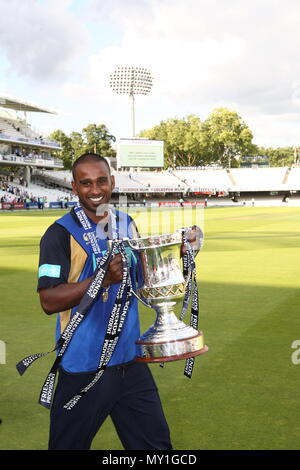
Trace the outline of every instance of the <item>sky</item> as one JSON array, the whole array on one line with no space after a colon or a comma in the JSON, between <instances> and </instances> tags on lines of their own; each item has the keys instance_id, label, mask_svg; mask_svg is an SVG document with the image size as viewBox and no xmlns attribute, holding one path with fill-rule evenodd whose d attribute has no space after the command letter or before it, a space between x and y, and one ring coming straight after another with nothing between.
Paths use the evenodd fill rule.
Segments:
<instances>
[{"instance_id":1,"label":"sky","mask_svg":"<svg viewBox=\"0 0 300 470\"><path fill-rule=\"evenodd\" d=\"M135 66L149 69L153 78L153 86L149 96L137 95L135 100L136 132L149 128L168 118L183 118L192 113L205 120L216 107L225 106L236 111L253 132L255 144L265 146L300 146L300 37L299 30L300 0L177 0L0 0L0 94L12 96L57 110L59 115L28 113L28 121L46 135L59 128L65 132L80 131L89 123L106 124L110 133L119 138L131 137L131 104L128 96L116 94L109 86L110 76L119 66Z\"/></svg>"}]
</instances>

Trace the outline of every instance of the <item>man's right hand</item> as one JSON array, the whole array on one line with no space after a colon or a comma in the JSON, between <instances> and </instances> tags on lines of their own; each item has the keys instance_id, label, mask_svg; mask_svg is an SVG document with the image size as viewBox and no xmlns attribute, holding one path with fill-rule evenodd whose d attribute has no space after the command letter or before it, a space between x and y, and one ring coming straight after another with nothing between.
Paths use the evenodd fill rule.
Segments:
<instances>
[{"instance_id":1,"label":"man's right hand","mask_svg":"<svg viewBox=\"0 0 300 470\"><path fill-rule=\"evenodd\" d=\"M112 284L116 284L122 281L123 275L123 267L122 258L120 254L117 254L117 255L113 257L108 266L108 269L104 278L103 283L103 287L107 287Z\"/></svg>"}]
</instances>

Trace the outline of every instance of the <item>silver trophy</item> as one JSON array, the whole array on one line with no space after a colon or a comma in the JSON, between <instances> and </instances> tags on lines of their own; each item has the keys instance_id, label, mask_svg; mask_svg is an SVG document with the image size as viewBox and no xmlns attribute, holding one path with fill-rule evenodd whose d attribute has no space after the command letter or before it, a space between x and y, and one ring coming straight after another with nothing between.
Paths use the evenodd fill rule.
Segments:
<instances>
[{"instance_id":1,"label":"silver trophy","mask_svg":"<svg viewBox=\"0 0 300 470\"><path fill-rule=\"evenodd\" d=\"M196 255L202 245L203 234L199 227L192 228L181 229L172 234L160 235L124 240L125 245L138 252L141 264L143 276L143 284L135 295L142 303L156 311L156 319L154 324L141 336L137 342L141 346L142 355L135 358L139 362L165 362L186 359L205 353L208 349L205 345L203 333L179 320L173 310L175 305L183 299L190 276L184 277L181 265L182 246L182 231L186 233L188 238L193 231L195 240L191 243Z\"/></svg>"}]
</instances>

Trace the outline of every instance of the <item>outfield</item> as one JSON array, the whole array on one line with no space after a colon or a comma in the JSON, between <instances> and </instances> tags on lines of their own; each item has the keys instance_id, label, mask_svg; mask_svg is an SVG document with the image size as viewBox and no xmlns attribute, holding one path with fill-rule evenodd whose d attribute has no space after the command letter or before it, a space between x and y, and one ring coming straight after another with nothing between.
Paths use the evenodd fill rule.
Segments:
<instances>
[{"instance_id":1,"label":"outfield","mask_svg":"<svg viewBox=\"0 0 300 470\"><path fill-rule=\"evenodd\" d=\"M300 255L300 209L288 207L269 208L236 207L204 209L205 244L198 258L198 275L201 306L200 325L210 352L197 358L192 379L183 376L184 361L167 364L163 369L156 365L150 365L158 385L170 427L174 449L300 449L300 421L299 410L300 366L292 363L292 343L300 338L300 300L299 277ZM14 365L26 355L51 349L54 337L55 316L48 316L42 313L36 292L36 269L38 261L38 246L40 237L49 224L63 212L46 211L42 213L0 213L0 238L1 308L0 339L6 343L6 364L0 364L0 417L3 421L0 427L0 449L47 449L49 412L37 404L40 388L54 359L53 354L39 360L20 378ZM122 449L110 420L107 420L94 441L92 449ZM154 319L154 313L141 307L142 330L146 329ZM148 214L139 214L138 219L139 227L146 228ZM153 231L157 228L154 223L160 224L158 215L152 219ZM179 212L175 211L175 227L179 216Z\"/></svg>"}]
</instances>

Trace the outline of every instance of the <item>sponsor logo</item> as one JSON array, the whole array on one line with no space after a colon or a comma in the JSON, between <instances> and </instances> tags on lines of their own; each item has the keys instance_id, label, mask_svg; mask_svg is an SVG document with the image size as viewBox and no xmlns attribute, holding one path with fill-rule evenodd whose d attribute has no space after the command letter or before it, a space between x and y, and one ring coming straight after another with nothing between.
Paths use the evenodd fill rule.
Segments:
<instances>
[{"instance_id":1,"label":"sponsor logo","mask_svg":"<svg viewBox=\"0 0 300 470\"><path fill-rule=\"evenodd\" d=\"M78 312L76 312L76 313L73 317L69 325L67 326L62 335L62 337L65 341L69 341L71 338L74 332L74 331L82 320L83 319L83 315ZM60 350L59 355L63 355L62 354L66 348L66 344L65 347L64 347Z\"/></svg>"},{"instance_id":2,"label":"sponsor logo","mask_svg":"<svg viewBox=\"0 0 300 470\"><path fill-rule=\"evenodd\" d=\"M94 232L88 232L87 234L93 250L94 254L100 254L101 252L99 245Z\"/></svg>"},{"instance_id":3,"label":"sponsor logo","mask_svg":"<svg viewBox=\"0 0 300 470\"><path fill-rule=\"evenodd\" d=\"M117 344L118 339L117 337L112 341L106 339L104 342L103 348L100 360L100 364L102 364L108 361L105 359L110 358L110 357L114 349L116 344Z\"/></svg>"},{"instance_id":4,"label":"sponsor logo","mask_svg":"<svg viewBox=\"0 0 300 470\"><path fill-rule=\"evenodd\" d=\"M86 387L85 388L83 391L85 393L89 391L96 383L101 377L104 371L103 369L99 371L96 375L91 383Z\"/></svg>"},{"instance_id":5,"label":"sponsor logo","mask_svg":"<svg viewBox=\"0 0 300 470\"><path fill-rule=\"evenodd\" d=\"M187 360L186 363L185 371L184 372L186 376L191 377L193 369L194 363L194 358L191 358Z\"/></svg>"},{"instance_id":6,"label":"sponsor logo","mask_svg":"<svg viewBox=\"0 0 300 470\"><path fill-rule=\"evenodd\" d=\"M59 265L44 264L40 266L38 272L38 276L39 278L45 276L55 278L59 278L60 276L61 270L61 266Z\"/></svg>"},{"instance_id":7,"label":"sponsor logo","mask_svg":"<svg viewBox=\"0 0 300 470\"><path fill-rule=\"evenodd\" d=\"M101 286L104 275L105 271L104 273L101 269L102 272L99 271L99 276L97 275L87 291L87 295L94 299L97 295Z\"/></svg>"},{"instance_id":8,"label":"sponsor logo","mask_svg":"<svg viewBox=\"0 0 300 470\"><path fill-rule=\"evenodd\" d=\"M88 220L83 210L78 210L80 211L76 211L76 214L80 222L85 230L89 230L91 229L91 225Z\"/></svg>"},{"instance_id":9,"label":"sponsor logo","mask_svg":"<svg viewBox=\"0 0 300 470\"><path fill-rule=\"evenodd\" d=\"M70 410L75 406L80 399L81 397L81 395L77 395L73 398L65 405L64 406L65 409Z\"/></svg>"},{"instance_id":10,"label":"sponsor logo","mask_svg":"<svg viewBox=\"0 0 300 470\"><path fill-rule=\"evenodd\" d=\"M33 362L37 359L44 356L46 354L42 353L39 353L41 354L36 354L26 358L22 361L23 364L26 368Z\"/></svg>"},{"instance_id":11,"label":"sponsor logo","mask_svg":"<svg viewBox=\"0 0 300 470\"><path fill-rule=\"evenodd\" d=\"M51 403L53 392L55 380L55 375L54 373L50 373L48 376L46 381L43 387L41 394L41 402L49 404Z\"/></svg>"},{"instance_id":12,"label":"sponsor logo","mask_svg":"<svg viewBox=\"0 0 300 470\"><path fill-rule=\"evenodd\" d=\"M196 313L198 310L198 297L197 295L193 295L192 302L192 308Z\"/></svg>"},{"instance_id":13,"label":"sponsor logo","mask_svg":"<svg viewBox=\"0 0 300 470\"><path fill-rule=\"evenodd\" d=\"M198 316L193 314L191 316L191 323L190 321L191 326L195 329L197 329L198 323Z\"/></svg>"}]
</instances>

